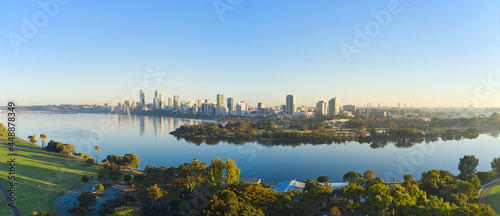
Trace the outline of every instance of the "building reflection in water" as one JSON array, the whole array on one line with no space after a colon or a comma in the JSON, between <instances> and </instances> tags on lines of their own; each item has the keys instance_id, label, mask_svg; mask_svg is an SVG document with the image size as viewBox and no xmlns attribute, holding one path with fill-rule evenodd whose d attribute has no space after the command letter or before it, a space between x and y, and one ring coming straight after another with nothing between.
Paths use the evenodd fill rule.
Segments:
<instances>
[{"instance_id":1,"label":"building reflection in water","mask_svg":"<svg viewBox=\"0 0 500 216\"><path fill-rule=\"evenodd\" d=\"M164 125L164 118L162 117L153 117L153 124L155 132L155 135L158 137L163 137Z\"/></svg>"},{"instance_id":2,"label":"building reflection in water","mask_svg":"<svg viewBox=\"0 0 500 216\"><path fill-rule=\"evenodd\" d=\"M139 115L140 125L140 133L141 137L143 137L145 132L145 121L147 117L142 115L140 117Z\"/></svg>"}]
</instances>

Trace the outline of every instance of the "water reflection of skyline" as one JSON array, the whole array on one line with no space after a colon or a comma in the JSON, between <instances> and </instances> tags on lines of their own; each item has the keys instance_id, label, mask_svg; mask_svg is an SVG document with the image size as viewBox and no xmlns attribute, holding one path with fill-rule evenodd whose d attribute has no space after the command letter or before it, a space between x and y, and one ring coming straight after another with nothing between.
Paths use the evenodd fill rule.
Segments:
<instances>
[{"instance_id":1,"label":"water reflection of skyline","mask_svg":"<svg viewBox=\"0 0 500 216\"><path fill-rule=\"evenodd\" d=\"M150 127L152 124L152 128L156 137L163 138L165 135L165 131L167 134L170 132L181 126L183 124L199 124L206 121L194 119L183 119L168 117L153 116L133 115L118 115L117 122L118 120L118 125L123 126L127 124L131 126L136 130L139 124L139 133L142 138L146 133L146 127Z\"/></svg>"}]
</instances>

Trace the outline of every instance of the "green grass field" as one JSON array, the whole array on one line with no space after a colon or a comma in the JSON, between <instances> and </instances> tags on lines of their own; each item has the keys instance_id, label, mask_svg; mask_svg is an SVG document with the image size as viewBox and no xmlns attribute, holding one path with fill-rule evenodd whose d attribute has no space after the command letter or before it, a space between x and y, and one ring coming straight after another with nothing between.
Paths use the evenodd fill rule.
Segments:
<instances>
[{"instance_id":1,"label":"green grass field","mask_svg":"<svg viewBox=\"0 0 500 216\"><path fill-rule=\"evenodd\" d=\"M97 178L96 171L98 169L86 165L80 161L68 159L63 156L43 151L40 147L29 146L24 140L16 139L16 143L15 147L18 152L18 156L16 156L16 204L24 215L30 215L35 211L54 211L55 207L51 202L75 187L81 184L81 179L84 174ZM6 154L10 153L6 144L0 141L0 160L4 163L0 163L0 180L7 190L10 182L7 178L10 166L7 162L9 158ZM0 203L0 215L13 215L2 196ZM7 137L0 135L0 140L7 142Z\"/></svg>"},{"instance_id":2,"label":"green grass field","mask_svg":"<svg viewBox=\"0 0 500 216\"><path fill-rule=\"evenodd\" d=\"M493 187L491 191L488 199L487 204L490 204L493 210L495 210L499 215L500 213L500 185L495 185L497 186Z\"/></svg>"}]
</instances>

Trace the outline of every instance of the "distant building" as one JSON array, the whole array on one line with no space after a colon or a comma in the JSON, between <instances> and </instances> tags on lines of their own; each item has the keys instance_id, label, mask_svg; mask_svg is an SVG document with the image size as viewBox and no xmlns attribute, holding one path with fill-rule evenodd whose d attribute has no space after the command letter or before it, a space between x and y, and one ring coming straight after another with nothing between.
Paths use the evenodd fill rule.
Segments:
<instances>
[{"instance_id":1,"label":"distant building","mask_svg":"<svg viewBox=\"0 0 500 216\"><path fill-rule=\"evenodd\" d=\"M247 106L245 102L244 101L241 103L237 103L236 106L236 115L238 116L242 116L246 114Z\"/></svg>"},{"instance_id":2,"label":"distant building","mask_svg":"<svg viewBox=\"0 0 500 216\"><path fill-rule=\"evenodd\" d=\"M286 98L286 114L292 115L296 110L295 97L294 95L287 95Z\"/></svg>"},{"instance_id":3,"label":"distant building","mask_svg":"<svg viewBox=\"0 0 500 216\"><path fill-rule=\"evenodd\" d=\"M173 108L173 98L172 97L168 97L168 106L171 108Z\"/></svg>"},{"instance_id":4,"label":"distant building","mask_svg":"<svg viewBox=\"0 0 500 216\"><path fill-rule=\"evenodd\" d=\"M179 97L178 95L174 95L173 98L173 102L174 106L173 107L174 109L178 109L180 108L180 104Z\"/></svg>"},{"instance_id":5,"label":"distant building","mask_svg":"<svg viewBox=\"0 0 500 216\"><path fill-rule=\"evenodd\" d=\"M224 95L222 94L217 94L217 107L224 107Z\"/></svg>"},{"instance_id":6,"label":"distant building","mask_svg":"<svg viewBox=\"0 0 500 216\"><path fill-rule=\"evenodd\" d=\"M234 109L234 99L232 97L228 97L230 98L227 98L227 107L229 111L235 110Z\"/></svg>"},{"instance_id":7,"label":"distant building","mask_svg":"<svg viewBox=\"0 0 500 216\"><path fill-rule=\"evenodd\" d=\"M216 107L215 110L215 116L226 116L228 115L228 111L227 107Z\"/></svg>"},{"instance_id":8,"label":"distant building","mask_svg":"<svg viewBox=\"0 0 500 216\"><path fill-rule=\"evenodd\" d=\"M159 102L159 109L164 109L165 105L163 96L163 92L162 90L159 94L158 98Z\"/></svg>"},{"instance_id":9,"label":"distant building","mask_svg":"<svg viewBox=\"0 0 500 216\"><path fill-rule=\"evenodd\" d=\"M323 116L327 115L327 103L323 101L319 101L316 105L316 116Z\"/></svg>"},{"instance_id":10,"label":"distant building","mask_svg":"<svg viewBox=\"0 0 500 216\"><path fill-rule=\"evenodd\" d=\"M356 106L354 105L350 105L351 104L347 105L344 105L343 107L343 111L348 111L353 113L356 112Z\"/></svg>"},{"instance_id":11,"label":"distant building","mask_svg":"<svg viewBox=\"0 0 500 216\"><path fill-rule=\"evenodd\" d=\"M260 102L259 102L257 106L258 110L263 109L265 107L264 103Z\"/></svg>"},{"instance_id":12,"label":"distant building","mask_svg":"<svg viewBox=\"0 0 500 216\"><path fill-rule=\"evenodd\" d=\"M334 116L338 115L339 111L339 102L337 98L337 97L330 99L328 103L328 115L330 115Z\"/></svg>"},{"instance_id":13,"label":"distant building","mask_svg":"<svg viewBox=\"0 0 500 216\"><path fill-rule=\"evenodd\" d=\"M146 105L145 100L145 92L141 89L139 93L140 101L139 99L140 105L141 107L142 105L142 107Z\"/></svg>"},{"instance_id":14,"label":"distant building","mask_svg":"<svg viewBox=\"0 0 500 216\"><path fill-rule=\"evenodd\" d=\"M298 112L295 112L292 114L292 118L307 118L314 117L314 112L311 112L302 111Z\"/></svg>"}]
</instances>

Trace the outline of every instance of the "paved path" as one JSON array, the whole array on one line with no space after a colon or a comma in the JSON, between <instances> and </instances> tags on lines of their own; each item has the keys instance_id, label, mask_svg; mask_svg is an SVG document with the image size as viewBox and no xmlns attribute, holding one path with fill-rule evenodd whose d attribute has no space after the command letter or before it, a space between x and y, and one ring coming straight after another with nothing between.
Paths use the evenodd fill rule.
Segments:
<instances>
[{"instance_id":1,"label":"paved path","mask_svg":"<svg viewBox=\"0 0 500 216\"><path fill-rule=\"evenodd\" d=\"M500 180L498 179L496 179L495 182L493 182L484 187L484 191L481 197L480 198L480 202L478 203L485 204L486 204L489 197L490 192L493 187L497 185L500 185Z\"/></svg>"},{"instance_id":2,"label":"paved path","mask_svg":"<svg viewBox=\"0 0 500 216\"><path fill-rule=\"evenodd\" d=\"M8 199L9 195L6 189L3 185L4 184L0 183L0 190L2 193L7 203L12 203L8 201L10 201L10 199ZM22 216L22 214L19 209L18 207L17 209L17 205L14 204L14 207L16 208L13 208L9 206L9 207L12 211L15 216Z\"/></svg>"},{"instance_id":3,"label":"paved path","mask_svg":"<svg viewBox=\"0 0 500 216\"><path fill-rule=\"evenodd\" d=\"M76 202L78 207L77 197L84 191L91 191L93 185L99 183L93 180L93 182L81 190L80 191L76 190L72 190L55 200L53 203L56 207L57 214L62 215L70 216L75 214L68 213L67 210L75 207ZM97 216L102 204L107 200L116 198L121 195L120 190L128 188L124 185L120 184L119 185L111 187L106 188L101 196L97 197L97 202L95 206L90 207L91 210L94 209L96 210L87 215L93 215Z\"/></svg>"}]
</instances>

